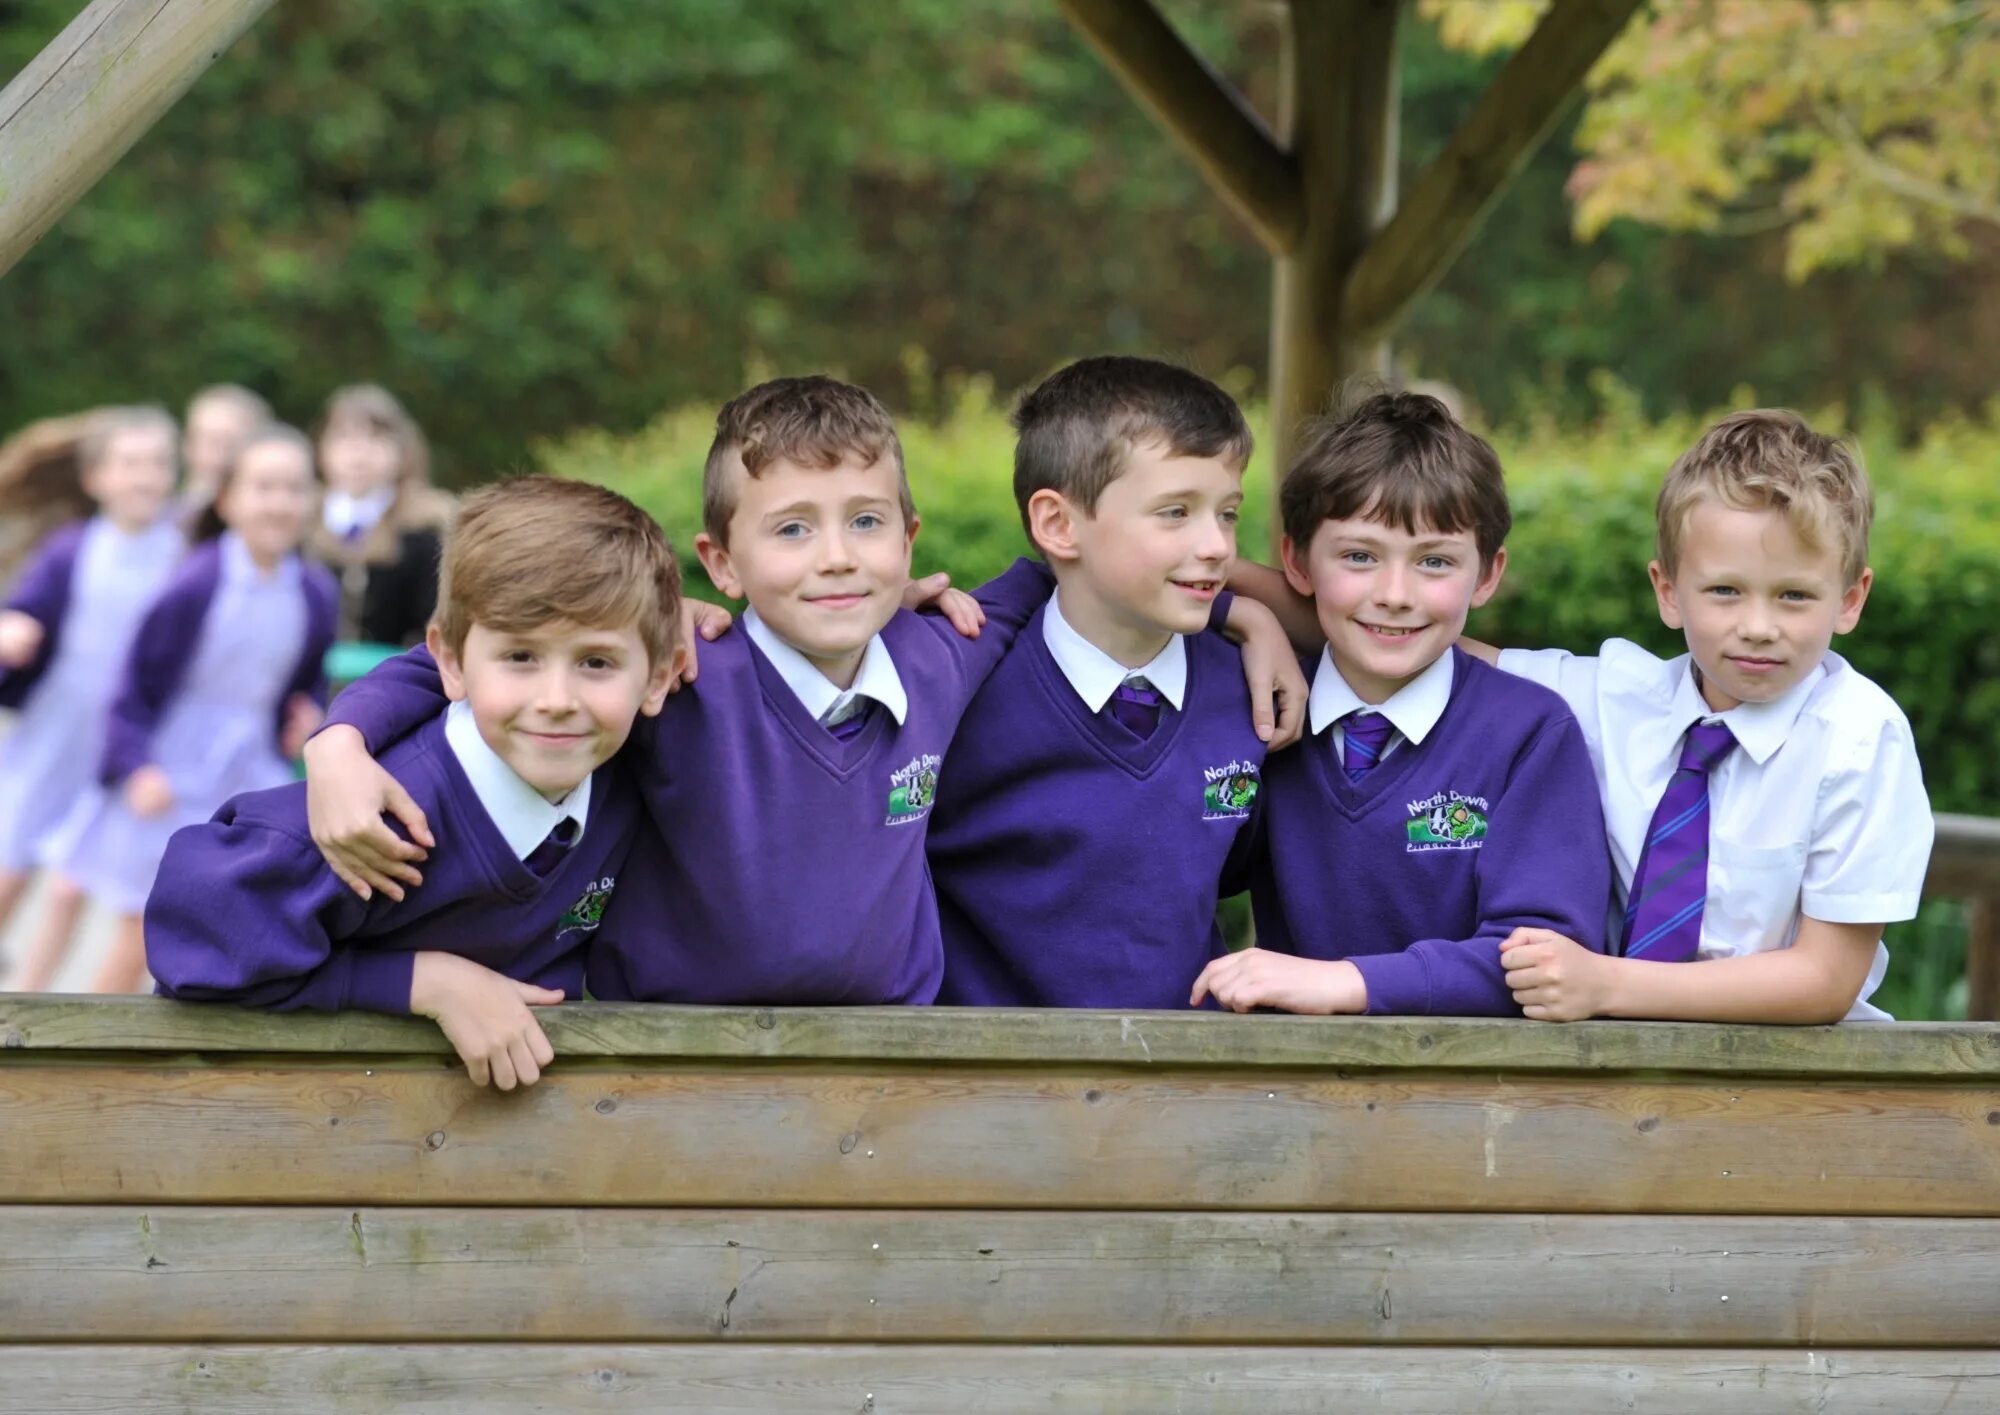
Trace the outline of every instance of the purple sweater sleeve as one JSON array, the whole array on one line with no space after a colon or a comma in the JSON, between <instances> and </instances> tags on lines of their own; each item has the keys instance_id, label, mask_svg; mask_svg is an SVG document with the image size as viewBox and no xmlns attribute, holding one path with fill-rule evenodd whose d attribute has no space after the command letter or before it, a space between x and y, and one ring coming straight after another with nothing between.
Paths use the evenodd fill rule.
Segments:
<instances>
[{"instance_id":1,"label":"purple sweater sleeve","mask_svg":"<svg viewBox=\"0 0 2000 1415\"><path fill-rule=\"evenodd\" d=\"M388 747L435 718L448 706L437 667L427 648L421 645L386 661L350 685L335 698L323 726L346 725L359 730L371 755L378 756Z\"/></svg>"},{"instance_id":2,"label":"purple sweater sleeve","mask_svg":"<svg viewBox=\"0 0 2000 1415\"><path fill-rule=\"evenodd\" d=\"M161 995L184 1000L226 1001L273 1010L338 1010L348 1008L408 1014L414 954L344 947L335 940L356 930L369 907L340 883L307 836L240 818L232 801L207 823L177 831L170 841L145 910L144 928L149 966Z\"/></svg>"},{"instance_id":3,"label":"purple sweater sleeve","mask_svg":"<svg viewBox=\"0 0 2000 1415\"><path fill-rule=\"evenodd\" d=\"M970 689L976 691L1010 649L1017 635L1054 592L1055 579L1044 563L1029 557L1020 557L1003 573L972 592L986 613L986 622L977 639L965 639L939 615L927 614L921 617L953 646L965 668Z\"/></svg>"},{"instance_id":4,"label":"purple sweater sleeve","mask_svg":"<svg viewBox=\"0 0 2000 1415\"><path fill-rule=\"evenodd\" d=\"M121 683L109 709L100 776L105 785L115 785L152 759L152 736L191 659L219 582L219 561L212 545L193 553L145 615L132 644Z\"/></svg>"},{"instance_id":5,"label":"purple sweater sleeve","mask_svg":"<svg viewBox=\"0 0 2000 1415\"><path fill-rule=\"evenodd\" d=\"M0 705L18 706L51 660L68 610L72 582L87 523L80 523L60 528L43 539L5 602L5 607L33 618L43 627L43 640L32 661L16 669L0 668Z\"/></svg>"},{"instance_id":6,"label":"purple sweater sleeve","mask_svg":"<svg viewBox=\"0 0 2000 1415\"><path fill-rule=\"evenodd\" d=\"M1499 945L1516 927L1546 927L1601 953L1611 878L1598 792L1584 737L1574 717L1566 713L1550 720L1524 748L1508 775L1505 794L1491 812L1492 830L1481 849L1477 872L1479 926L1471 939L1417 941L1401 952L1352 957L1367 984L1369 1014L1518 1015L1500 961Z\"/></svg>"}]
</instances>

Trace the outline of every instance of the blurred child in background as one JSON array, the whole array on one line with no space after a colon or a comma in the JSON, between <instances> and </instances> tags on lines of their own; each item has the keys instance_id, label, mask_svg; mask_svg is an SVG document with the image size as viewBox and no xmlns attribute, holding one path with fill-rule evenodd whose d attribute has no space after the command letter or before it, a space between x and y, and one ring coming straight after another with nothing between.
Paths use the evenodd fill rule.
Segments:
<instances>
[{"instance_id":1,"label":"blurred child in background","mask_svg":"<svg viewBox=\"0 0 2000 1415\"><path fill-rule=\"evenodd\" d=\"M318 450L326 487L321 519L308 540L309 553L335 573L340 587L339 638L407 647L422 639L435 606L437 572L443 533L451 515L452 500L430 486L430 451L421 429L393 395L377 385L361 384L338 389L329 400L319 433Z\"/></svg>"},{"instance_id":2,"label":"blurred child in background","mask_svg":"<svg viewBox=\"0 0 2000 1415\"><path fill-rule=\"evenodd\" d=\"M256 393L237 384L216 384L200 389L188 403L182 449L184 480L180 502L182 522L190 529L212 502L236 447L254 430L273 419L270 405Z\"/></svg>"},{"instance_id":3,"label":"blurred child in background","mask_svg":"<svg viewBox=\"0 0 2000 1415\"><path fill-rule=\"evenodd\" d=\"M93 898L119 915L117 934L93 990L133 991L145 976L140 914L168 839L175 829L206 820L229 796L280 785L292 778L288 765L319 720L326 697L322 660L333 637L338 589L327 572L297 554L309 526L315 486L311 443L296 429L272 423L252 433L238 448L188 554L143 619L110 710L98 788L83 798L58 833L53 862Z\"/></svg>"},{"instance_id":4,"label":"blurred child in background","mask_svg":"<svg viewBox=\"0 0 2000 1415\"><path fill-rule=\"evenodd\" d=\"M0 928L4 926L30 882L54 827L91 786L103 743L105 715L140 619L182 554L183 540L168 511L173 487L177 430L169 414L155 407L109 408L92 415L80 449L81 483L96 505L96 515L47 534L0 614L0 704L20 709L19 719L0 747ZM53 970L45 954L59 958L80 914L84 894L71 881L60 879L48 898L42 937L19 985L33 991L48 986Z\"/></svg>"},{"instance_id":5,"label":"blurred child in background","mask_svg":"<svg viewBox=\"0 0 2000 1415\"><path fill-rule=\"evenodd\" d=\"M11 584L46 535L60 526L89 518L97 508L83 487L79 459L91 414L81 413L35 421L0 443L0 584Z\"/></svg>"}]
</instances>

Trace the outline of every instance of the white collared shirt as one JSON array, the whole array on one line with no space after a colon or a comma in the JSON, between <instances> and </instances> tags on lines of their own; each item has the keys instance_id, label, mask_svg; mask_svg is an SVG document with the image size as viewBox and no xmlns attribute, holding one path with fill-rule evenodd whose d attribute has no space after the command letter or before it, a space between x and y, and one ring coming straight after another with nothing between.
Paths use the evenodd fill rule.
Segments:
<instances>
[{"instance_id":1,"label":"white collared shirt","mask_svg":"<svg viewBox=\"0 0 2000 1415\"><path fill-rule=\"evenodd\" d=\"M851 687L843 690L831 682L804 654L778 637L753 609L746 609L741 619L743 629L818 723L830 725L852 715L852 701L866 697L880 703L900 726L907 718L908 695L886 644L878 633L868 642Z\"/></svg>"},{"instance_id":2,"label":"white collared shirt","mask_svg":"<svg viewBox=\"0 0 2000 1415\"><path fill-rule=\"evenodd\" d=\"M575 820L579 838L588 818L592 781L588 775L559 803L551 803L501 760L480 733L469 704L462 700L451 703L445 717L445 737L480 803L518 860L525 860L565 818Z\"/></svg>"},{"instance_id":3,"label":"white collared shirt","mask_svg":"<svg viewBox=\"0 0 2000 1415\"><path fill-rule=\"evenodd\" d=\"M1727 723L1739 744L1711 772L1708 877L1699 958L1730 957L1787 947L1796 935L1801 914L1830 923L1888 923L1916 915L1935 828L1908 721L1887 694L1834 653L1778 699L1715 713L1702 698L1688 654L1665 661L1627 640L1610 640L1593 659L1557 650L1502 652L1499 666L1556 690L1573 709L1584 731L1598 779L1619 886L1612 938L1622 929L1622 910L1650 824L1691 724L1711 720ZM1875 961L1849 1019L1887 1019L1866 1001L1887 969L1887 950L1878 944Z\"/></svg>"},{"instance_id":4,"label":"white collared shirt","mask_svg":"<svg viewBox=\"0 0 2000 1415\"><path fill-rule=\"evenodd\" d=\"M365 533L381 520L395 500L397 489L393 484L359 496L329 488L324 495L322 510L323 525L335 535L344 537L356 528Z\"/></svg>"},{"instance_id":5,"label":"white collared shirt","mask_svg":"<svg viewBox=\"0 0 2000 1415\"><path fill-rule=\"evenodd\" d=\"M1320 663L1313 680L1308 703L1308 720L1312 736L1333 726L1329 744L1338 761L1344 748L1344 733L1339 721L1354 712L1375 712L1387 718L1395 730L1379 757L1384 761L1406 740L1419 746L1431 732L1449 704L1454 677L1453 653L1447 651L1381 704L1367 704L1354 691L1332 662L1330 649L1323 649Z\"/></svg>"},{"instance_id":6,"label":"white collared shirt","mask_svg":"<svg viewBox=\"0 0 2000 1415\"><path fill-rule=\"evenodd\" d=\"M1129 669L1080 634L1061 613L1059 588L1049 603L1043 618L1043 640L1056 664L1093 714L1100 713L1124 681L1143 676L1178 712L1185 698L1187 674L1184 636L1172 635L1163 650L1144 666Z\"/></svg>"}]
</instances>

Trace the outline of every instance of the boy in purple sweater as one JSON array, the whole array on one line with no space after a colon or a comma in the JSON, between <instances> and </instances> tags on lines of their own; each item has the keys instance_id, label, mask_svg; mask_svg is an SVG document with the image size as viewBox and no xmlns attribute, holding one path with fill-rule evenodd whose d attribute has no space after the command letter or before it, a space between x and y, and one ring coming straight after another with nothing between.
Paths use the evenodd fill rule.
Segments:
<instances>
[{"instance_id":1,"label":"boy in purple sweater","mask_svg":"<svg viewBox=\"0 0 2000 1415\"><path fill-rule=\"evenodd\" d=\"M941 911L946 963L940 1003L1137 1008L1180 1007L1202 966L1224 950L1215 912L1219 895L1242 890L1267 745L1254 726L1242 654L1206 626L1218 608L1231 559L1251 434L1233 399L1205 378L1165 363L1131 357L1095 357L1068 365L1026 395L1016 412L1015 493L1026 529L1058 585L973 702L951 747L930 834L929 856ZM1295 676L1292 703L1302 703L1305 683Z\"/></svg>"},{"instance_id":2,"label":"boy in purple sweater","mask_svg":"<svg viewBox=\"0 0 2000 1415\"><path fill-rule=\"evenodd\" d=\"M674 674L673 628L679 620L679 569L656 523L621 495L583 483L530 476L470 496L443 551L439 607L426 640L442 674L443 702L384 758L414 806L453 837L421 888L360 898L326 865L310 837L303 783L232 798L210 822L175 833L144 911L148 964L164 996L286 1009L360 1009L434 1017L478 1084L533 1084L553 1053L529 1008L582 994L585 943L599 926L643 818L623 764L610 765L640 714L658 714Z\"/></svg>"},{"instance_id":3,"label":"boy in purple sweater","mask_svg":"<svg viewBox=\"0 0 2000 1415\"><path fill-rule=\"evenodd\" d=\"M894 423L867 391L824 377L777 379L752 389L722 408L704 476L704 528L695 545L716 587L750 602L741 630L702 647L699 679L634 738L633 767L650 823L591 951L587 983L595 998L710 1003L930 1003L943 969L938 917L923 850L946 748L973 694L1047 591L1038 569L1020 565L980 592L988 623L976 638L963 637L946 619L903 609L917 524ZM426 824L365 756L435 710L436 671L417 650L378 669L345 692L305 757L329 857L360 877L415 876L413 853L390 835L377 813L392 809L419 840Z\"/></svg>"},{"instance_id":4,"label":"boy in purple sweater","mask_svg":"<svg viewBox=\"0 0 2000 1415\"><path fill-rule=\"evenodd\" d=\"M1577 720L1556 694L1480 662L1454 647L1469 612L1498 588L1511 518L1499 462L1489 445L1457 423L1437 400L1412 393L1371 397L1348 417L1313 424L1281 488L1283 578L1245 566L1231 581L1286 614L1308 596L1312 622L1294 635L1325 639L1312 675L1306 743L1271 762L1252 894L1260 946L1211 962L1192 990L1238 1012L1260 1007L1315 1013L1519 1015L1499 961L1499 943L1520 928L1550 929L1600 952L1611 876L1591 760Z\"/></svg>"}]
</instances>

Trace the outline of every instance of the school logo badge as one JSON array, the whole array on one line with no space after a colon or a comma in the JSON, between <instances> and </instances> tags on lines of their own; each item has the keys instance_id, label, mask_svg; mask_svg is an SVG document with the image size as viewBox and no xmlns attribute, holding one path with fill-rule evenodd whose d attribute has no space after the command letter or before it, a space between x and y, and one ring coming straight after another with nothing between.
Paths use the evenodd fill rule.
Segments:
<instances>
[{"instance_id":1,"label":"school logo badge","mask_svg":"<svg viewBox=\"0 0 2000 1415\"><path fill-rule=\"evenodd\" d=\"M615 889L615 877L608 876L592 882L585 891L560 919L557 929L558 940L569 934L594 932L600 925L603 915Z\"/></svg>"},{"instance_id":2,"label":"school logo badge","mask_svg":"<svg viewBox=\"0 0 2000 1415\"><path fill-rule=\"evenodd\" d=\"M1240 821L1248 817L1260 789L1259 767L1255 764L1233 761L1226 765L1204 769L1203 820Z\"/></svg>"},{"instance_id":3,"label":"school logo badge","mask_svg":"<svg viewBox=\"0 0 2000 1415\"><path fill-rule=\"evenodd\" d=\"M1489 828L1488 813L1490 808L1485 798L1448 790L1408 803L1407 852L1417 853L1441 850L1467 850L1481 848Z\"/></svg>"},{"instance_id":4,"label":"school logo badge","mask_svg":"<svg viewBox=\"0 0 2000 1415\"><path fill-rule=\"evenodd\" d=\"M941 758L934 754L922 754L891 773L886 824L893 826L911 823L927 815L935 799Z\"/></svg>"}]
</instances>

